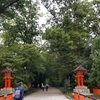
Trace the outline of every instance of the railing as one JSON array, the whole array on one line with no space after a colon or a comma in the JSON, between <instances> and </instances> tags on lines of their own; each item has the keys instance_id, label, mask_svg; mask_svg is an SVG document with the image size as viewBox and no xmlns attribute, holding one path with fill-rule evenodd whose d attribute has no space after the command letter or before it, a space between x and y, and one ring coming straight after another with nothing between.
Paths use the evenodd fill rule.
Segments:
<instances>
[{"instance_id":1,"label":"railing","mask_svg":"<svg viewBox=\"0 0 100 100\"><path fill-rule=\"evenodd\" d=\"M75 93L74 91L74 99L72 100L93 100L93 99L87 96L85 96L81 94Z\"/></svg>"},{"instance_id":2,"label":"railing","mask_svg":"<svg viewBox=\"0 0 100 100\"><path fill-rule=\"evenodd\" d=\"M3 88L1 89L0 90L0 100L13 100L14 90L13 88L7 89Z\"/></svg>"},{"instance_id":3,"label":"railing","mask_svg":"<svg viewBox=\"0 0 100 100\"><path fill-rule=\"evenodd\" d=\"M0 96L0 100L5 100L4 96Z\"/></svg>"},{"instance_id":4,"label":"railing","mask_svg":"<svg viewBox=\"0 0 100 100\"><path fill-rule=\"evenodd\" d=\"M6 96L6 100L13 100L13 94L9 94Z\"/></svg>"},{"instance_id":5,"label":"railing","mask_svg":"<svg viewBox=\"0 0 100 100\"><path fill-rule=\"evenodd\" d=\"M4 95L0 96L0 100L13 100L13 94L6 94L8 95Z\"/></svg>"},{"instance_id":6,"label":"railing","mask_svg":"<svg viewBox=\"0 0 100 100\"><path fill-rule=\"evenodd\" d=\"M99 95L100 97L100 89L98 88L94 88L93 91L93 93Z\"/></svg>"}]
</instances>

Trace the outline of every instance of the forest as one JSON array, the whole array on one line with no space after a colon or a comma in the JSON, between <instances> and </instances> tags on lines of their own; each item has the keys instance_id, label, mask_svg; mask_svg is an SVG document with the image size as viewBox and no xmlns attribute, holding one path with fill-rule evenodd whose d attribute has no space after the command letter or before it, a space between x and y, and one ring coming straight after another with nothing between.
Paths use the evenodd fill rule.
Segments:
<instances>
[{"instance_id":1,"label":"forest","mask_svg":"<svg viewBox=\"0 0 100 100\"><path fill-rule=\"evenodd\" d=\"M52 86L57 87L63 87L66 89L72 89L76 86L77 82L75 78L75 74L73 70L80 66L86 69L84 82L91 90L94 86L100 88L100 32L100 0L90 0L92 1L84 0L0 0L0 71L1 71L8 67L12 69L15 73L13 75L12 86L15 87L19 81L21 81L28 86L30 84L35 87L39 84L43 83L47 83ZM40 3L45 7L50 15L46 23L39 27L38 19L43 15L39 13L40 9ZM0 87L3 88L3 76L1 72L0 77Z\"/></svg>"}]
</instances>

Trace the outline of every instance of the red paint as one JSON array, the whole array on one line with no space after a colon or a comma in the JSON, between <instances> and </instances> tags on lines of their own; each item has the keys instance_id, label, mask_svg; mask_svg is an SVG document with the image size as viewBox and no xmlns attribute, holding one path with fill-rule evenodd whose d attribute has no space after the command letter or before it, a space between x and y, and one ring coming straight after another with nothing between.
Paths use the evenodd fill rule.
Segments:
<instances>
[{"instance_id":1,"label":"red paint","mask_svg":"<svg viewBox=\"0 0 100 100\"><path fill-rule=\"evenodd\" d=\"M0 96L0 100L4 100L4 96Z\"/></svg>"},{"instance_id":2,"label":"red paint","mask_svg":"<svg viewBox=\"0 0 100 100\"><path fill-rule=\"evenodd\" d=\"M1 72L4 74L4 88L11 88L11 82L13 78L12 77L13 72L14 73L11 69L7 68Z\"/></svg>"},{"instance_id":3,"label":"red paint","mask_svg":"<svg viewBox=\"0 0 100 100\"><path fill-rule=\"evenodd\" d=\"M13 100L13 95L12 94L8 94L6 98L6 100Z\"/></svg>"},{"instance_id":4,"label":"red paint","mask_svg":"<svg viewBox=\"0 0 100 100\"><path fill-rule=\"evenodd\" d=\"M79 95L79 100L85 100L85 96L81 95Z\"/></svg>"},{"instance_id":5,"label":"red paint","mask_svg":"<svg viewBox=\"0 0 100 100\"><path fill-rule=\"evenodd\" d=\"M78 93L74 93L74 100L79 100L79 94Z\"/></svg>"},{"instance_id":6,"label":"red paint","mask_svg":"<svg viewBox=\"0 0 100 100\"><path fill-rule=\"evenodd\" d=\"M79 87L83 87L84 85L84 80L83 82L84 76L84 72L87 70L82 67L79 67L74 70L74 71L76 74L75 78L76 76L77 79L77 86Z\"/></svg>"},{"instance_id":7,"label":"red paint","mask_svg":"<svg viewBox=\"0 0 100 100\"><path fill-rule=\"evenodd\" d=\"M76 93L74 93L74 99L72 100L93 100L93 99L89 97L89 98L83 95Z\"/></svg>"},{"instance_id":8,"label":"red paint","mask_svg":"<svg viewBox=\"0 0 100 100\"><path fill-rule=\"evenodd\" d=\"M93 91L94 94L96 94L100 95L100 89L96 88L94 88Z\"/></svg>"}]
</instances>

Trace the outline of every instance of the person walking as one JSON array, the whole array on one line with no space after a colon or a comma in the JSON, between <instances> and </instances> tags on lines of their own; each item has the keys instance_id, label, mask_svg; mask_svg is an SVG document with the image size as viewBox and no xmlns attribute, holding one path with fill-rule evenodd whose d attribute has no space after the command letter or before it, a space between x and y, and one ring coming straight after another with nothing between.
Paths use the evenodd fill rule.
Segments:
<instances>
[{"instance_id":1,"label":"person walking","mask_svg":"<svg viewBox=\"0 0 100 100\"><path fill-rule=\"evenodd\" d=\"M50 85L46 84L46 91L48 91L49 86Z\"/></svg>"},{"instance_id":2,"label":"person walking","mask_svg":"<svg viewBox=\"0 0 100 100\"><path fill-rule=\"evenodd\" d=\"M18 85L19 86L15 89L14 100L23 100L24 96L24 90L22 86L22 82L19 82Z\"/></svg>"},{"instance_id":3,"label":"person walking","mask_svg":"<svg viewBox=\"0 0 100 100\"><path fill-rule=\"evenodd\" d=\"M44 92L44 84L42 82L41 87Z\"/></svg>"}]
</instances>

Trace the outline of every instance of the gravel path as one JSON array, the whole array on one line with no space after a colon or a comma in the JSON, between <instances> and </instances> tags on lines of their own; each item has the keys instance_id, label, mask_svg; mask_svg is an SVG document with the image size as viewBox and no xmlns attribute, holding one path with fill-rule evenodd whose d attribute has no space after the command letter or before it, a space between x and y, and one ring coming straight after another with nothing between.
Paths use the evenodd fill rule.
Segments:
<instances>
[{"instance_id":1,"label":"gravel path","mask_svg":"<svg viewBox=\"0 0 100 100\"><path fill-rule=\"evenodd\" d=\"M43 90L45 91L39 90L36 92L29 95L24 98L24 100L71 100L73 99L69 99L61 93L61 91L55 88L50 87L48 90L48 91Z\"/></svg>"}]
</instances>

